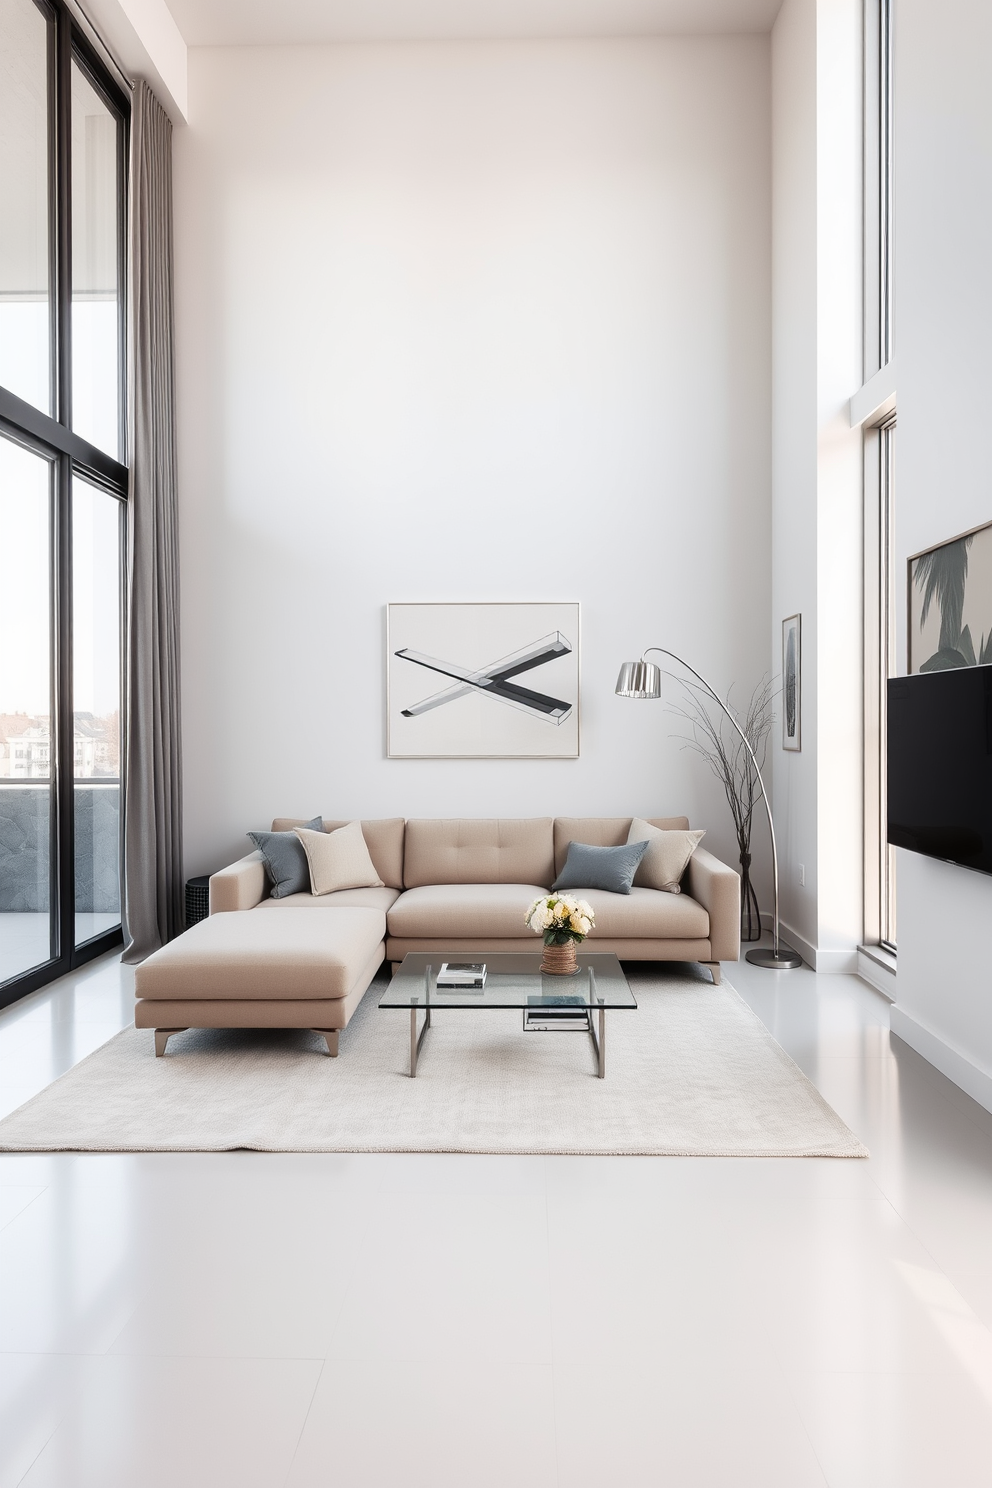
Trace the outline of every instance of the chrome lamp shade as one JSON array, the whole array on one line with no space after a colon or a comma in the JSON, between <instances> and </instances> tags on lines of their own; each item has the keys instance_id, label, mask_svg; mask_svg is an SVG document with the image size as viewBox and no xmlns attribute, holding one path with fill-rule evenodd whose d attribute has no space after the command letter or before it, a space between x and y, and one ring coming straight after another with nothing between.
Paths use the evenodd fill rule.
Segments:
<instances>
[{"instance_id":1,"label":"chrome lamp shade","mask_svg":"<svg viewBox=\"0 0 992 1488\"><path fill-rule=\"evenodd\" d=\"M662 674L658 665L640 660L632 662L625 662L621 667L615 690L618 696L641 699L656 699L662 696L661 682Z\"/></svg>"}]
</instances>

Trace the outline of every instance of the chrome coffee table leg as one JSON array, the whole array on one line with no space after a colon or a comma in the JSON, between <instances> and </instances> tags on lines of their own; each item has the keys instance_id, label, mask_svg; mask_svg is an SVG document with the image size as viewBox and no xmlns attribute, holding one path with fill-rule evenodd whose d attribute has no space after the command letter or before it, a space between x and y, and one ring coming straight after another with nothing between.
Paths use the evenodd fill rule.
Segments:
<instances>
[{"instance_id":1,"label":"chrome coffee table leg","mask_svg":"<svg viewBox=\"0 0 992 1488\"><path fill-rule=\"evenodd\" d=\"M417 1006L412 1006L410 1010L410 1078L416 1077L419 1051L431 1022L431 1012L429 1006L426 1010L424 1024L418 1036L417 1025Z\"/></svg>"},{"instance_id":2,"label":"chrome coffee table leg","mask_svg":"<svg viewBox=\"0 0 992 1488\"><path fill-rule=\"evenodd\" d=\"M596 1052L598 1065L598 1078L605 1078L605 1055L606 1051L605 1028L605 1008L601 1005L598 1009L598 1035L594 1021L594 1014L596 1010L589 1008L587 1013L589 1034Z\"/></svg>"}]
</instances>

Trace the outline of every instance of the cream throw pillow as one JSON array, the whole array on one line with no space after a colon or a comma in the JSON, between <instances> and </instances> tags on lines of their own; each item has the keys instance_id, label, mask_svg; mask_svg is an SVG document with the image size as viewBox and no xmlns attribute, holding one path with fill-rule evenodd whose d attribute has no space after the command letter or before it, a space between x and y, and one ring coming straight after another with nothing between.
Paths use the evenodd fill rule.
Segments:
<instances>
[{"instance_id":1,"label":"cream throw pillow","mask_svg":"<svg viewBox=\"0 0 992 1488\"><path fill-rule=\"evenodd\" d=\"M329 833L299 828L294 829L304 848L309 866L312 893L318 896L352 888L384 886L374 867L365 841L360 822L354 821Z\"/></svg>"},{"instance_id":2,"label":"cream throw pillow","mask_svg":"<svg viewBox=\"0 0 992 1488\"><path fill-rule=\"evenodd\" d=\"M634 878L634 887L645 887L672 893L680 893L680 880L693 853L705 834L705 830L662 830L642 819L634 818L627 838L628 843L647 841L648 845ZM309 833L313 837L319 834Z\"/></svg>"}]
</instances>

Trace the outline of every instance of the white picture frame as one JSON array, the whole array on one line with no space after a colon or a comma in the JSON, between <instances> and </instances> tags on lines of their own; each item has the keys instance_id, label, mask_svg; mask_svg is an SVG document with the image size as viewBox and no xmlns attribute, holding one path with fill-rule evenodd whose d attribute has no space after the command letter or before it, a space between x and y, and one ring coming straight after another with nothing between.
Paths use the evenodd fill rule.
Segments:
<instances>
[{"instance_id":1,"label":"white picture frame","mask_svg":"<svg viewBox=\"0 0 992 1488\"><path fill-rule=\"evenodd\" d=\"M802 658L801 653L801 614L795 614L782 621L782 749L797 752L801 751L801 706L802 700L801 677Z\"/></svg>"},{"instance_id":2,"label":"white picture frame","mask_svg":"<svg viewBox=\"0 0 992 1488\"><path fill-rule=\"evenodd\" d=\"M579 751L579 606L577 602L414 602L387 605L387 758L577 758Z\"/></svg>"}]
</instances>

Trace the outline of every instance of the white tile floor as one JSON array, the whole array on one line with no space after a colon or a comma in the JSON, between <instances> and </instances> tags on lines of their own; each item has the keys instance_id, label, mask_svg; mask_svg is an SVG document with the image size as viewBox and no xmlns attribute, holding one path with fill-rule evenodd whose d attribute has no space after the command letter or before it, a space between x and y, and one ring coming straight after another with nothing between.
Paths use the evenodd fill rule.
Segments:
<instances>
[{"instance_id":1,"label":"white tile floor","mask_svg":"<svg viewBox=\"0 0 992 1488\"><path fill-rule=\"evenodd\" d=\"M743 965L726 968L734 984L872 1150L871 1161L260 1155L0 1156L0 1488L406 1488L749 1488L967 1488L992 1485L992 1118L888 1033L887 1003L857 978L764 972ZM12 1109L130 1020L131 974L109 958L0 1014L0 1109Z\"/></svg>"}]
</instances>

